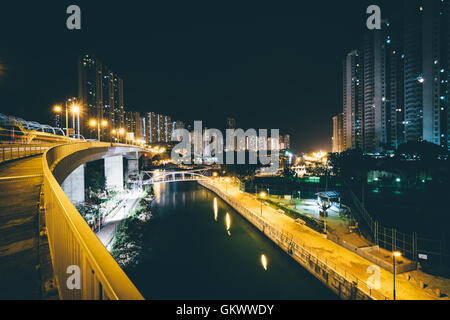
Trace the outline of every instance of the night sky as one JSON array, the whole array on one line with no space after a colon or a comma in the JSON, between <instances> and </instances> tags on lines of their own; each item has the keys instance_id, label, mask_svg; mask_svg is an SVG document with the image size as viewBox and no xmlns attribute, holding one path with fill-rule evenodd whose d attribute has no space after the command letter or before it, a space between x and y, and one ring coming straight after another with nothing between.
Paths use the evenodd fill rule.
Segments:
<instances>
[{"instance_id":1,"label":"night sky","mask_svg":"<svg viewBox=\"0 0 450 320\"><path fill-rule=\"evenodd\" d=\"M255 2L209 1L63 1L16 1L15 5L2 2L0 10L0 112L50 124L51 106L65 97L77 95L77 56L83 52L93 53L124 79L125 109L143 112L153 111L170 115L175 120L202 120L207 127L224 128L227 115L236 118L238 128L278 128L283 133L291 134L292 147L296 152L331 148L332 123L330 118L342 110L342 61L348 51L359 47L366 28L366 7L371 4L378 4L382 10L382 18L389 18L394 24L401 16L402 0L372 1L359 0L331 1ZM81 31L69 31L66 27L66 9L72 3L81 7L82 27Z\"/></svg>"}]
</instances>

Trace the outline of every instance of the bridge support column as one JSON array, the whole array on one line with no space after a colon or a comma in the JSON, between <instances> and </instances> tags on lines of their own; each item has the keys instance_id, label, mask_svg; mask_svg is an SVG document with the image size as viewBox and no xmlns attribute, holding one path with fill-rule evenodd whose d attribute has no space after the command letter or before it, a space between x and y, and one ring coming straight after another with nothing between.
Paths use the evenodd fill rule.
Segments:
<instances>
[{"instance_id":1,"label":"bridge support column","mask_svg":"<svg viewBox=\"0 0 450 320\"><path fill-rule=\"evenodd\" d=\"M106 190L117 190L122 191L124 183L123 174L123 158L121 154L117 156L105 157L105 163L104 163L106 183Z\"/></svg>"},{"instance_id":2,"label":"bridge support column","mask_svg":"<svg viewBox=\"0 0 450 320\"><path fill-rule=\"evenodd\" d=\"M65 193L74 205L82 203L85 201L85 182L84 171L85 163L73 171L64 181L61 186Z\"/></svg>"},{"instance_id":3,"label":"bridge support column","mask_svg":"<svg viewBox=\"0 0 450 320\"><path fill-rule=\"evenodd\" d=\"M139 159L128 159L128 171L129 173L134 172L138 172L139 163Z\"/></svg>"}]
</instances>

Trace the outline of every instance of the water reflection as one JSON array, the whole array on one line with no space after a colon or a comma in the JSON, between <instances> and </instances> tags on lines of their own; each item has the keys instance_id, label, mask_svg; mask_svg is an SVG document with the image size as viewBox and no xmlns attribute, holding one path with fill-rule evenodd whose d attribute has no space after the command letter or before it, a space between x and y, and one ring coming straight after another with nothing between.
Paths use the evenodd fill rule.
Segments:
<instances>
[{"instance_id":1,"label":"water reflection","mask_svg":"<svg viewBox=\"0 0 450 320\"><path fill-rule=\"evenodd\" d=\"M216 222L218 218L218 206L217 199L215 196L213 203L214 201L213 207L214 205L214 218Z\"/></svg>"},{"instance_id":2,"label":"water reflection","mask_svg":"<svg viewBox=\"0 0 450 320\"><path fill-rule=\"evenodd\" d=\"M216 195L193 182L175 183L155 184L155 195L160 200L152 202L151 209L156 218L143 227L144 250L138 263L126 270L127 274L145 297L149 299L228 299L331 299L336 297L307 271L300 266ZM231 237L231 224L233 224L233 237ZM218 219L211 221L211 208L213 219ZM270 255L270 271L268 268Z\"/></svg>"},{"instance_id":3,"label":"water reflection","mask_svg":"<svg viewBox=\"0 0 450 320\"><path fill-rule=\"evenodd\" d=\"M268 262L267 258L263 253L261 256L261 263L265 271L266 269L267 271Z\"/></svg>"}]
</instances>

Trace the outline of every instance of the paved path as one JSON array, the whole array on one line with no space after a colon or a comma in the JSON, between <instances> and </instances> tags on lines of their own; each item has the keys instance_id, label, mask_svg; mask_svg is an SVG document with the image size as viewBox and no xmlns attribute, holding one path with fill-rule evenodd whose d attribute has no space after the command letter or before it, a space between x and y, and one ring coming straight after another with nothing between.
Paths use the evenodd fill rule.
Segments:
<instances>
[{"instance_id":1,"label":"paved path","mask_svg":"<svg viewBox=\"0 0 450 320\"><path fill-rule=\"evenodd\" d=\"M0 165L0 299L39 299L38 273L36 269L38 258L38 214L42 176L41 155L25 159L13 161Z\"/></svg>"},{"instance_id":2,"label":"paved path","mask_svg":"<svg viewBox=\"0 0 450 320\"><path fill-rule=\"evenodd\" d=\"M108 215L99 232L95 233L105 247L108 247L112 240L113 240L114 236L122 221L126 219L135 207L142 194L138 193L133 193L127 195L123 201Z\"/></svg>"},{"instance_id":3,"label":"paved path","mask_svg":"<svg viewBox=\"0 0 450 320\"><path fill-rule=\"evenodd\" d=\"M322 256L332 261L353 274L360 279L366 281L371 275L366 272L369 266L374 265L371 262L329 240L325 239L322 235L309 228L298 224L291 218L284 214L278 212L274 209L267 205L263 205L263 216L272 224L287 231L293 235L296 240L304 243ZM396 276L396 293L397 299L420 300L437 299L437 297L431 294L429 291L421 289L411 281L406 280L405 274ZM238 186L231 183L226 188L226 183L216 179L214 185L230 196L236 201L238 201L246 207L254 212L260 212L261 203L252 196L246 193L239 191ZM378 291L392 300L393 294L393 277L392 273L380 268L380 279L381 287ZM441 299L449 299L447 296Z\"/></svg>"}]
</instances>

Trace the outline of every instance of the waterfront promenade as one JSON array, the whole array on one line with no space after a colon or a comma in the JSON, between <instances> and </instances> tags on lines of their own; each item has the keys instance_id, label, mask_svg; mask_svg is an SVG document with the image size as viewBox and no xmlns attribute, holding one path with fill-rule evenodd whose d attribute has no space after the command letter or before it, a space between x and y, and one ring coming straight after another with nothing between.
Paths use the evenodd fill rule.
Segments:
<instances>
[{"instance_id":1,"label":"waterfront promenade","mask_svg":"<svg viewBox=\"0 0 450 320\"><path fill-rule=\"evenodd\" d=\"M298 242L303 243L310 248L312 252L326 259L333 262L340 267L363 281L368 282L373 273L367 272L368 268L374 265L373 263L348 250L329 240L323 235L315 231L296 222L291 218L267 205L262 205L262 217L267 223L292 235L294 240ZM429 288L420 288L414 279L412 279L410 273L404 273L396 277L396 298L400 300L420 300L443 299L449 299L448 293L442 292L441 298L438 298L434 291ZM261 214L261 202L256 199L253 195L241 192L236 184L223 182L221 179L214 179L211 185L217 188L233 200L254 213ZM380 269L380 287L378 291L389 299L393 298L393 274L381 268ZM427 275L427 282L441 283L445 289L448 284L449 280ZM416 271L414 277L418 276ZM209 185L203 182L202 185ZM408 274L410 277L408 281Z\"/></svg>"}]
</instances>

